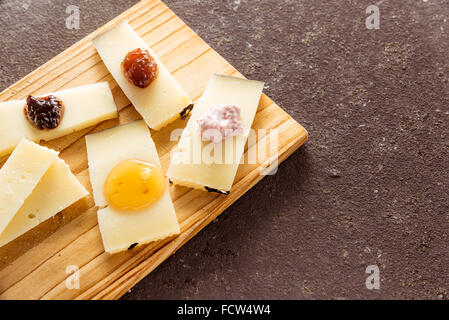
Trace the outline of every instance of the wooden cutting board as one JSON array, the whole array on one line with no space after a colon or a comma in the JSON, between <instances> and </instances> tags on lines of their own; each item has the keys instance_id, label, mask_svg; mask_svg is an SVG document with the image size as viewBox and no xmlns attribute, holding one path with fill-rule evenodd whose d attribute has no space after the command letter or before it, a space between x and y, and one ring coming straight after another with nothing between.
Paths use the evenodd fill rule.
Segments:
<instances>
[{"instance_id":1,"label":"wooden cutting board","mask_svg":"<svg viewBox=\"0 0 449 320\"><path fill-rule=\"evenodd\" d=\"M227 196L171 185L170 190L181 228L181 235L111 256L104 251L97 222L96 209L90 195L6 246L0 249L0 299L117 299L125 293L201 230L261 179L260 170L270 166L277 158L280 163L306 141L308 136L306 130L264 94L260 102L253 126L254 129L278 130L278 154L267 153L254 164L240 164L231 194ZM84 135L141 118L110 75L89 41L121 20L127 20L137 32L154 50L193 100L199 99L212 73L241 76L237 71L209 46L159 0L144 0L57 56L0 94L0 101L23 98L30 94L41 94L67 88L103 81L109 81L120 115L119 119L104 122L94 127L43 144L59 151L61 156L70 166L73 172L85 187L92 192L89 180L86 149ZM169 140L172 130L185 127L186 121L179 120L160 131L151 131L165 171L168 165L169 152L176 142ZM67 289L66 282L72 271L66 268L73 265L80 269L80 289ZM268 140L268 135L258 135L258 143ZM257 145L249 142L244 156Z\"/></svg>"}]
</instances>

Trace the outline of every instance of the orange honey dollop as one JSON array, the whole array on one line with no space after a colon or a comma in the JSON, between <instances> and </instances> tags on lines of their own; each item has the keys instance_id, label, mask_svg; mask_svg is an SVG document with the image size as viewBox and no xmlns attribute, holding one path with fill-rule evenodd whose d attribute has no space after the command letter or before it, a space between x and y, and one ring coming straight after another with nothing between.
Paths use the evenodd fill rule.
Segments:
<instances>
[{"instance_id":1,"label":"orange honey dollop","mask_svg":"<svg viewBox=\"0 0 449 320\"><path fill-rule=\"evenodd\" d=\"M112 169L107 177L104 187L104 193L109 205L118 210L140 210L149 206L159 200L164 193L166 186L166 182L164 176L160 167L153 164L137 160L126 160L121 162Z\"/></svg>"}]
</instances>

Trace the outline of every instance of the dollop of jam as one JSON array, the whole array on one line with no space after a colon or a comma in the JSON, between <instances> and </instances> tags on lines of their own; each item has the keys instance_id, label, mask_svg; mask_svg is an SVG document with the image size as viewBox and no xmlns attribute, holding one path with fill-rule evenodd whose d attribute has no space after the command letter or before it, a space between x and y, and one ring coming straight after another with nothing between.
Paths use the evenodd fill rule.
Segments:
<instances>
[{"instance_id":1,"label":"dollop of jam","mask_svg":"<svg viewBox=\"0 0 449 320\"><path fill-rule=\"evenodd\" d=\"M61 101L56 97L52 95L45 97L38 98L30 95L26 100L26 104L24 109L25 115L28 120L32 125L41 130L50 129L54 129L59 125L63 115L64 111L64 107Z\"/></svg>"},{"instance_id":2,"label":"dollop of jam","mask_svg":"<svg viewBox=\"0 0 449 320\"><path fill-rule=\"evenodd\" d=\"M235 105L222 103L212 105L197 121L200 129L202 140L218 143L228 137L237 136L235 135L243 134L243 126L240 117L240 107Z\"/></svg>"},{"instance_id":3,"label":"dollop of jam","mask_svg":"<svg viewBox=\"0 0 449 320\"><path fill-rule=\"evenodd\" d=\"M158 75L158 67L156 62L153 57L149 54L148 50L143 50L139 48L128 53L122 63L123 70L126 78L137 87L144 88L150 85Z\"/></svg>"}]
</instances>

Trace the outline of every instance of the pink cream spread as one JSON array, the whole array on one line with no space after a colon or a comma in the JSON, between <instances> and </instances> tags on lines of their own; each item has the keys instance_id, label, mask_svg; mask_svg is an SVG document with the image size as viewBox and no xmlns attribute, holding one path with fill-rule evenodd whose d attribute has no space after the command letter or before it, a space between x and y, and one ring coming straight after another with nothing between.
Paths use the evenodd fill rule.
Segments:
<instances>
[{"instance_id":1,"label":"pink cream spread","mask_svg":"<svg viewBox=\"0 0 449 320\"><path fill-rule=\"evenodd\" d=\"M197 121L200 128L201 136L203 140L210 141L217 143L225 139L225 138L235 136L239 134L243 134L243 128L240 119L240 107L235 105L229 104L221 103L212 105L207 112L204 113Z\"/></svg>"}]
</instances>

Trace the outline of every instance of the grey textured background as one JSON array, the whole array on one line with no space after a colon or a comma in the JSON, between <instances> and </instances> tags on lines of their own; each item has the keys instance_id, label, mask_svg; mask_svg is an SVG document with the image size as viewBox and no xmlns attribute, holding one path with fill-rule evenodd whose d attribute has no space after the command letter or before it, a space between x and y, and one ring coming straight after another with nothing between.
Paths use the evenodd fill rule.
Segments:
<instances>
[{"instance_id":1,"label":"grey textured background","mask_svg":"<svg viewBox=\"0 0 449 320\"><path fill-rule=\"evenodd\" d=\"M166 0L166 4L215 49L249 78L264 80L267 84L266 92L310 132L310 141L282 164L277 174L264 179L216 220L128 293L123 299L294 298L415 298L448 299L449 295L449 191L449 102L449 2L444 0L365 1L246 0ZM30 0L26 1L0 0L0 22L2 30L0 41L0 90L5 88L137 2L121 1ZM65 9L71 3L81 8L81 30L66 30L65 25ZM365 288L365 267L375 263L380 267L381 289L370 291ZM367 30L365 26L366 6L378 3L382 17L380 30Z\"/></svg>"}]
</instances>

